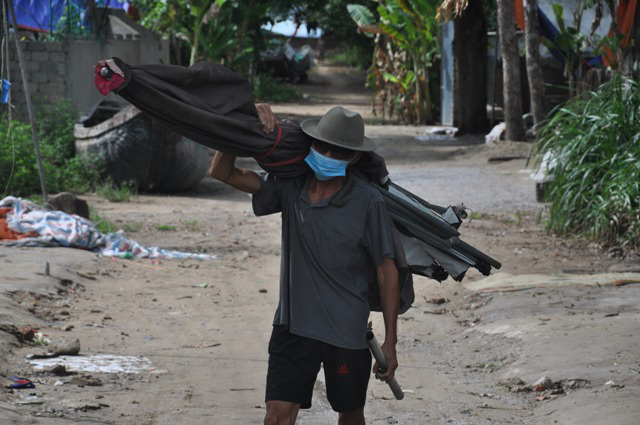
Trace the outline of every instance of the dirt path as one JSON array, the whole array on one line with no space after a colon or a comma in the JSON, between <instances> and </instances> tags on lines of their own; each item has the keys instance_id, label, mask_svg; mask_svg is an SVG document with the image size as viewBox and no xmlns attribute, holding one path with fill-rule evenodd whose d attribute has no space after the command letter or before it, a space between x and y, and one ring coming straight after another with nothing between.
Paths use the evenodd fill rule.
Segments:
<instances>
[{"instance_id":1,"label":"dirt path","mask_svg":"<svg viewBox=\"0 0 640 425\"><path fill-rule=\"evenodd\" d=\"M277 298L280 238L280 217L254 218L249 198L207 178L194 192L175 196L139 196L118 205L90 195L89 204L142 244L217 255L210 261L181 260L163 261L111 259L72 249L14 249L0 246L0 330L2 373L29 377L35 381L36 389L0 393L0 423L33 424L262 424L267 342ZM488 157L527 152L528 145L509 144L494 148L448 140L416 140L414 136L425 136L425 128L368 127L366 132L377 140L395 181L434 203L447 204L463 201L474 209L473 220L463 225L462 238L504 262L501 272L519 276L535 273L552 275L562 270L576 276L578 286L539 287L523 290L477 291L449 280L442 284L417 277L415 306L399 320L399 380L408 393L402 402L393 400L387 387L371 379L366 414L370 424L636 424L640 422L640 341L637 334L640 317L640 285L618 280L619 286L580 286L580 276L609 271L640 271L637 258L611 257L591 243L553 238L540 229L541 204L536 204L524 160L489 164ZM51 339L79 338L82 354L115 354L147 357L156 369L137 374L87 372L65 376L36 372L24 360L25 355L44 349L17 342L12 326L37 326ZM324 384L317 382L313 407L300 415L299 424L334 424L337 418L324 399ZM321 115L331 102L330 96L318 104L297 106L299 116ZM554 388L538 393L525 391L544 374L557 383ZM364 99L361 91L351 95L341 86L337 100ZM471 270L464 283L476 282L483 277ZM383 329L380 315L374 314L374 328ZM44 260L50 262L50 277L43 274Z\"/></svg>"}]
</instances>

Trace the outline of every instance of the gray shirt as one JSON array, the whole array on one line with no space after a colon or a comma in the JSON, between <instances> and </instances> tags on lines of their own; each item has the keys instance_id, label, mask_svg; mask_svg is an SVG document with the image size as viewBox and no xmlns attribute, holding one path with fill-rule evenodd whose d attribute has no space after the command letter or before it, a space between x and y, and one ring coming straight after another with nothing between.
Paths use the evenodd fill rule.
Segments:
<instances>
[{"instance_id":1,"label":"gray shirt","mask_svg":"<svg viewBox=\"0 0 640 425\"><path fill-rule=\"evenodd\" d=\"M282 249L279 305L274 317L274 325L287 325L293 334L308 337L347 349L362 349L367 347L364 336L369 314L368 289L370 282L375 282L377 266L381 265L384 259L394 257L390 219L381 195L367 183L350 174L343 188L330 198L311 205L307 189L311 175L294 178L280 178L270 175L265 175L260 191L253 198L254 213L258 216L282 212Z\"/></svg>"}]
</instances>

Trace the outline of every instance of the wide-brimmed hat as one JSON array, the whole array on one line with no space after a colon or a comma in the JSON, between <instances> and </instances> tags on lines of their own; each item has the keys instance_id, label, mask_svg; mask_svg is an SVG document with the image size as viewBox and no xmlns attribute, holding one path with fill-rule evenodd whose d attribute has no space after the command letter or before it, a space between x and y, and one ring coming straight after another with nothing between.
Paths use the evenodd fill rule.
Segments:
<instances>
[{"instance_id":1,"label":"wide-brimmed hat","mask_svg":"<svg viewBox=\"0 0 640 425\"><path fill-rule=\"evenodd\" d=\"M331 109L320 119L306 119L301 124L302 129L305 133L314 138L333 145L356 151L374 151L377 145L370 139L364 136L364 123L360 114L338 106Z\"/></svg>"}]
</instances>

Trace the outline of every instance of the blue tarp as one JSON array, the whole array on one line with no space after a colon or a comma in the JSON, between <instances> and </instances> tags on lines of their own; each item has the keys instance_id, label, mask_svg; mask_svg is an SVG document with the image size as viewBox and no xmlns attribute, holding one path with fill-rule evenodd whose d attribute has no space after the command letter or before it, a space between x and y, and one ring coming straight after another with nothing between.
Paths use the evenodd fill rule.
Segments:
<instances>
[{"instance_id":1,"label":"blue tarp","mask_svg":"<svg viewBox=\"0 0 640 425\"><path fill-rule=\"evenodd\" d=\"M544 13L538 5L537 9L539 26L539 33L554 44L555 44L555 37L559 34L559 30L555 26L548 18ZM561 53L558 49L548 47L550 52L555 59L564 65L564 59Z\"/></svg>"},{"instance_id":2,"label":"blue tarp","mask_svg":"<svg viewBox=\"0 0 640 425\"><path fill-rule=\"evenodd\" d=\"M69 12L74 15L74 22L84 23L89 0L14 0L14 5L16 13L16 20L19 28L27 29L42 32L49 32L51 29L56 30L58 23L67 13L67 4L69 7ZM107 0L96 0L96 6L127 10L129 6L129 1Z\"/></svg>"}]
</instances>

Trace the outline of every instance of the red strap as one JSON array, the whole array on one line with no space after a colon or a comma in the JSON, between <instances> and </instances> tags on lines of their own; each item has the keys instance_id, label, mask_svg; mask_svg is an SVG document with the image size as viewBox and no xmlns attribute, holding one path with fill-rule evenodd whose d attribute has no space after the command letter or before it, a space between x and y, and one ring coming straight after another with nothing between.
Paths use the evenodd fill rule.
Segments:
<instances>
[{"instance_id":1,"label":"red strap","mask_svg":"<svg viewBox=\"0 0 640 425\"><path fill-rule=\"evenodd\" d=\"M275 141L270 150L264 155L255 159L258 160L258 161L264 159L268 158L273 152L279 143L281 138L282 132L282 128L278 125L276 123L276 125L278 129L278 133Z\"/></svg>"},{"instance_id":2,"label":"red strap","mask_svg":"<svg viewBox=\"0 0 640 425\"><path fill-rule=\"evenodd\" d=\"M258 162L261 166L268 167L278 167L296 163L304 159L307 155L302 155L291 159L279 162L273 163L263 163L259 161Z\"/></svg>"}]
</instances>

